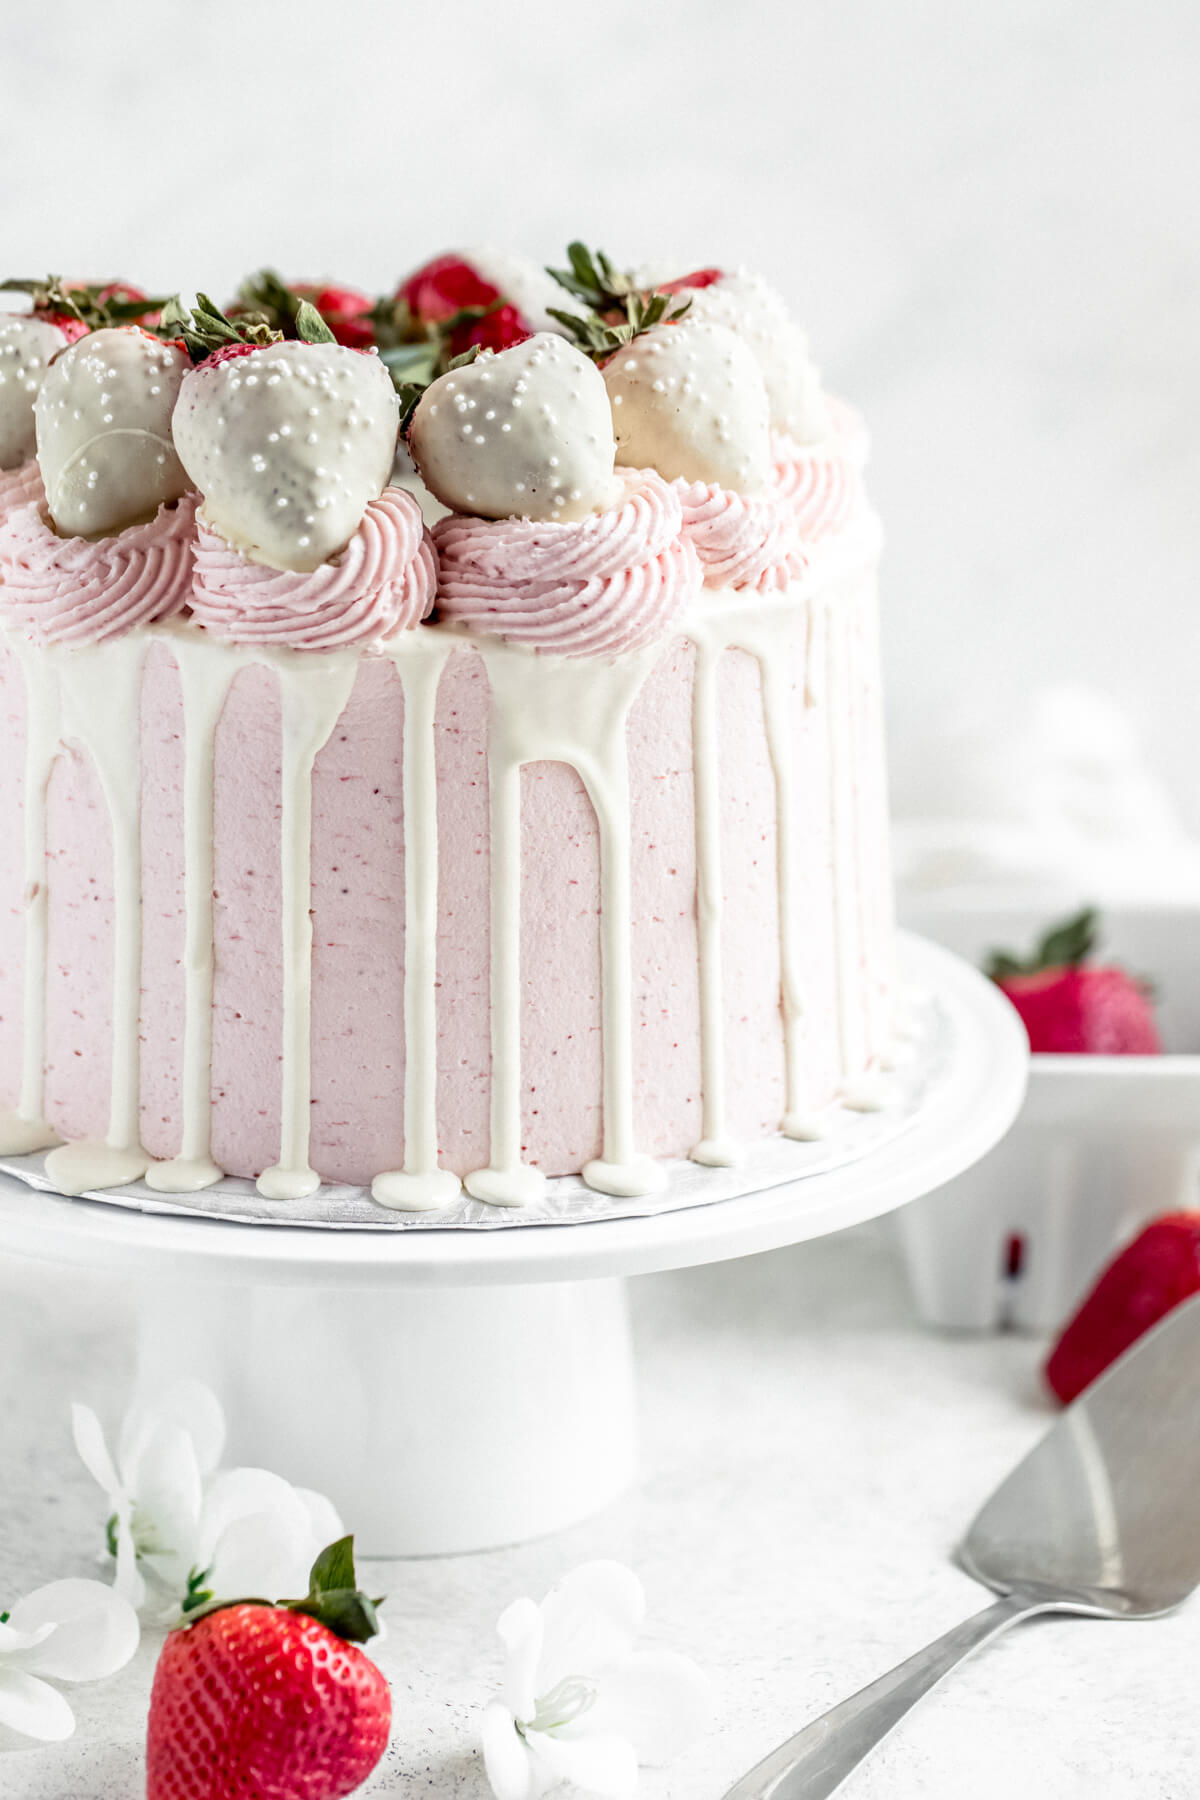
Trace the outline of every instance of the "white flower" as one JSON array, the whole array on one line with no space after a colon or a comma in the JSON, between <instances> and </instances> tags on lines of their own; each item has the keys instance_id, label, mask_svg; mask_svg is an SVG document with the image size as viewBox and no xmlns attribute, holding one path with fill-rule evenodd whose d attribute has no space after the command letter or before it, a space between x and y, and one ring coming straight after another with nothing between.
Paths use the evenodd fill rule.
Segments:
<instances>
[{"instance_id":1,"label":"white flower","mask_svg":"<svg viewBox=\"0 0 1200 1800\"><path fill-rule=\"evenodd\" d=\"M100 1582L82 1579L65 1579L40 1587L0 1616L0 1723L26 1736L57 1742L71 1735L75 1722L68 1701L44 1678L73 1682L98 1680L113 1674L131 1660L140 1639L137 1615L126 1599Z\"/></svg>"},{"instance_id":2,"label":"white flower","mask_svg":"<svg viewBox=\"0 0 1200 1800\"><path fill-rule=\"evenodd\" d=\"M533 1800L563 1780L615 1800L636 1791L639 1764L661 1764L671 1759L704 1729L711 1715L711 1692L707 1679L690 1659L668 1651L636 1650L634 1644L645 1614L645 1594L637 1577L620 1563L597 1561L582 1565L558 1582L539 1606L529 1599L518 1600L504 1612L497 1626L507 1661L502 1695L485 1710L482 1736L487 1775L497 1800Z\"/></svg>"},{"instance_id":3,"label":"white flower","mask_svg":"<svg viewBox=\"0 0 1200 1800\"><path fill-rule=\"evenodd\" d=\"M163 1618L176 1617L185 1601L207 1593L219 1598L260 1597L271 1600L306 1593L309 1570L318 1552L343 1534L340 1519L329 1501L263 1469L242 1468L216 1473L225 1439L225 1421L214 1393L198 1381L179 1382L155 1406L134 1406L123 1423L115 1462L109 1452L99 1420L91 1409L77 1404L72 1409L74 1439L81 1458L106 1495L110 1509L109 1546L116 1560L115 1588L137 1608L152 1602Z\"/></svg>"}]
</instances>

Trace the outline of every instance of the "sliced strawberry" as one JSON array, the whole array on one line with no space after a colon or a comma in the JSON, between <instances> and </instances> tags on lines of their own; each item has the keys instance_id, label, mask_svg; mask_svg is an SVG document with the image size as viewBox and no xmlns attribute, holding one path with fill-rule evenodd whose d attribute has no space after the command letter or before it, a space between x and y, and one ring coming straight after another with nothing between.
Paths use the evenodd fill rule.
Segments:
<instances>
[{"instance_id":1,"label":"sliced strawberry","mask_svg":"<svg viewBox=\"0 0 1200 1800\"><path fill-rule=\"evenodd\" d=\"M1055 1054L1148 1055L1161 1053L1162 1046L1153 1011L1153 996L1146 985L1116 966L1088 964L1098 933L1098 918L1092 908L1050 929L1043 937L1032 957L1023 961L1005 952L993 953L986 970L1010 1000L1024 1021L1033 1052Z\"/></svg>"},{"instance_id":2,"label":"sliced strawberry","mask_svg":"<svg viewBox=\"0 0 1200 1800\"><path fill-rule=\"evenodd\" d=\"M1068 1404L1160 1319L1200 1290L1200 1214L1183 1212L1163 1216L1149 1225L1109 1265L1061 1335L1045 1365L1045 1377L1056 1397Z\"/></svg>"}]
</instances>

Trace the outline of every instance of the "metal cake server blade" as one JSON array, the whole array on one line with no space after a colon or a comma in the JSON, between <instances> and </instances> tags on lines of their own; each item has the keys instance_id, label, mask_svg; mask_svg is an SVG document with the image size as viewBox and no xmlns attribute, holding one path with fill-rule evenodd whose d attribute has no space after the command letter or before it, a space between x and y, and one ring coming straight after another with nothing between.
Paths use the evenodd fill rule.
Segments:
<instances>
[{"instance_id":1,"label":"metal cake server blade","mask_svg":"<svg viewBox=\"0 0 1200 1800\"><path fill-rule=\"evenodd\" d=\"M833 1793L913 1707L959 1663L1007 1628L1034 1615L1054 1612L1112 1619L1150 1619L1175 1609L1200 1582L1200 1301L1199 1297L1177 1308L1135 1345L1076 1401L982 1507L957 1553L962 1568L1000 1596L994 1604L805 1727L729 1789L723 1800L822 1800Z\"/></svg>"}]
</instances>

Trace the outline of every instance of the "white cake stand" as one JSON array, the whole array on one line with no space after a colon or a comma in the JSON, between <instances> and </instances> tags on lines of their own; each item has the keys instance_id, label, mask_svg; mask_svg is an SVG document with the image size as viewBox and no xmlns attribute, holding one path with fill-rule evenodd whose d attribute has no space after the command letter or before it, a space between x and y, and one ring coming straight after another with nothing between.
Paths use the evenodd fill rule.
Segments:
<instances>
[{"instance_id":1,"label":"white cake stand","mask_svg":"<svg viewBox=\"0 0 1200 1800\"><path fill-rule=\"evenodd\" d=\"M266 1466L332 1496L365 1555L424 1555L490 1548L565 1527L599 1510L630 1485L635 1469L634 1366L623 1277L747 1255L814 1238L888 1212L952 1179L988 1151L1015 1118L1026 1085L1027 1045L1018 1017L993 986L965 963L922 939L902 938L902 980L935 995L953 1030L953 1061L903 1134L846 1166L734 1199L643 1218L488 1230L330 1231L151 1214L34 1191L0 1174L0 1251L139 1278L140 1382L148 1390L190 1374L211 1382L227 1405L232 1459Z\"/></svg>"}]
</instances>

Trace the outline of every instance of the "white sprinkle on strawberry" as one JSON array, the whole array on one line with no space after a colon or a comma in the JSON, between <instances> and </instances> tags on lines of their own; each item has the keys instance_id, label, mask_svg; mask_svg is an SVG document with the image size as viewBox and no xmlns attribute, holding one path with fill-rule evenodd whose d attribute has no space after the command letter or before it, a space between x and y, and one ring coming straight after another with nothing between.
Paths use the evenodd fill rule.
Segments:
<instances>
[{"instance_id":1,"label":"white sprinkle on strawberry","mask_svg":"<svg viewBox=\"0 0 1200 1800\"><path fill-rule=\"evenodd\" d=\"M189 361L184 351L134 326L107 327L82 337L52 361L35 401L37 450L50 516L63 535L105 537L153 516L160 505L184 495L190 486L171 439L171 413Z\"/></svg>"},{"instance_id":2,"label":"white sprinkle on strawberry","mask_svg":"<svg viewBox=\"0 0 1200 1800\"><path fill-rule=\"evenodd\" d=\"M556 334L540 333L500 353L483 353L471 364L448 372L430 385L418 404L408 436L416 466L430 491L453 511L493 518L578 520L611 504L615 497L613 420L604 381L594 363Z\"/></svg>"},{"instance_id":3,"label":"white sprinkle on strawberry","mask_svg":"<svg viewBox=\"0 0 1200 1800\"><path fill-rule=\"evenodd\" d=\"M656 326L616 352L604 365L603 376L612 404L620 463L653 468L667 480L704 481L745 494L764 487L770 469L769 410L765 384L753 354L733 333L715 325L692 321L690 314L678 323Z\"/></svg>"},{"instance_id":4,"label":"white sprinkle on strawberry","mask_svg":"<svg viewBox=\"0 0 1200 1800\"><path fill-rule=\"evenodd\" d=\"M687 319L721 326L734 332L753 353L767 385L771 427L801 443L819 442L830 435L831 423L805 335L791 318L784 300L763 278L743 268L693 287L666 284L671 292L691 301Z\"/></svg>"},{"instance_id":5,"label":"white sprinkle on strawberry","mask_svg":"<svg viewBox=\"0 0 1200 1800\"><path fill-rule=\"evenodd\" d=\"M34 404L51 358L67 346L66 334L50 323L30 315L0 315L0 471L16 468L34 456L36 448Z\"/></svg>"},{"instance_id":6,"label":"white sprinkle on strawberry","mask_svg":"<svg viewBox=\"0 0 1200 1800\"><path fill-rule=\"evenodd\" d=\"M226 540L256 562L299 571L312 571L339 552L356 532L367 506L382 493L391 473L399 422L399 401L380 358L329 342L279 342L258 346L236 344L199 364L184 380L173 418L175 442L187 473L204 496L204 515Z\"/></svg>"}]
</instances>

